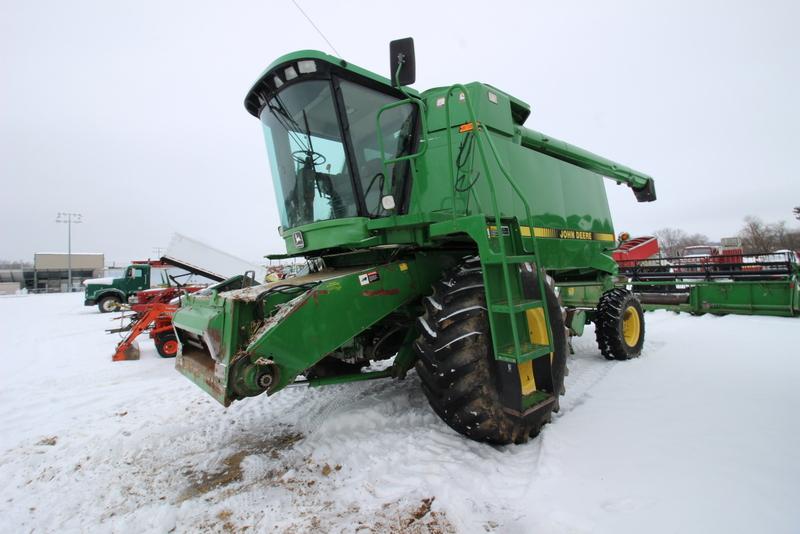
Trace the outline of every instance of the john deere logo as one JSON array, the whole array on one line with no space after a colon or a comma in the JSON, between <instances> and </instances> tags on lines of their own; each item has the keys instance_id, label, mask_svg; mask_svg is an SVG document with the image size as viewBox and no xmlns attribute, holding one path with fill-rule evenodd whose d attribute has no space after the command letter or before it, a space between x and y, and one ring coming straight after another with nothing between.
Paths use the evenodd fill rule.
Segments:
<instances>
[{"instance_id":1,"label":"john deere logo","mask_svg":"<svg viewBox=\"0 0 800 534\"><path fill-rule=\"evenodd\" d=\"M293 234L293 238L294 244L297 249L301 249L305 247L304 239L302 233L303 232L296 232Z\"/></svg>"}]
</instances>

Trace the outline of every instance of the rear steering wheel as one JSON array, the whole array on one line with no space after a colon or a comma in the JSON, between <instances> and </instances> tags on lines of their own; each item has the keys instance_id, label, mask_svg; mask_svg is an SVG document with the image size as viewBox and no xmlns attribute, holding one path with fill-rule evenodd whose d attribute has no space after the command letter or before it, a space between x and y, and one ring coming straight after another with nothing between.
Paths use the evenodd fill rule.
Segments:
<instances>
[{"instance_id":1,"label":"rear steering wheel","mask_svg":"<svg viewBox=\"0 0 800 534\"><path fill-rule=\"evenodd\" d=\"M326 157L322 154L319 153L312 150L298 150L291 153L292 159L298 163L303 164L310 158L311 159L311 163L315 166L323 164L326 162Z\"/></svg>"}]
</instances>

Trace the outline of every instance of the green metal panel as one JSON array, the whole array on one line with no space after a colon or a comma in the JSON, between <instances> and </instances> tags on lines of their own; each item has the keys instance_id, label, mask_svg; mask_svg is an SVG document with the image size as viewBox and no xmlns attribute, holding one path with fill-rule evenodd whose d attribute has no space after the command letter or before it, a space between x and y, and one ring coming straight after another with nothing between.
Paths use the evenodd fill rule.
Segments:
<instances>
[{"instance_id":1,"label":"green metal panel","mask_svg":"<svg viewBox=\"0 0 800 534\"><path fill-rule=\"evenodd\" d=\"M715 312L725 312L791 315L791 293L787 282L747 282L737 281L726 283L713 283L697 285L692 292L690 300L694 309L698 311Z\"/></svg>"},{"instance_id":2,"label":"green metal panel","mask_svg":"<svg viewBox=\"0 0 800 534\"><path fill-rule=\"evenodd\" d=\"M688 302L680 304L643 304L646 310L656 310L661 309L698 314L710 313L723 315L728 314L780 316L789 317L800 314L797 278L794 276L781 280L750 281L746 280L724 281L685 281L680 284L688 287ZM670 283L637 283L634 287L650 286L654 287L670 285Z\"/></svg>"},{"instance_id":3,"label":"green metal panel","mask_svg":"<svg viewBox=\"0 0 800 534\"><path fill-rule=\"evenodd\" d=\"M614 231L601 176L592 172L521 145L521 137L513 135L519 129L513 124L508 99L501 94L496 105L491 103L486 96L491 89L483 84L466 85L470 99L477 101L477 122L486 127L488 135L497 149L498 160L487 158L489 173L482 172L469 193L453 197L450 184L445 180L430 178L448 174L451 166L449 154L456 153L468 132L454 134L452 142L448 146L445 124L443 107L435 104L447 92L439 90L424 94L429 112L428 121L431 129L427 154L417 161L414 185L419 201L412 209L425 213L433 212L448 213L454 209L461 216L483 213L487 216L496 215L492 207L490 189L494 185L501 216L516 218L523 225L526 215L522 198L528 199L535 226L556 230L571 230L604 236L602 240L541 239L539 244L543 266L548 269L569 269L586 266L612 271L616 268L610 258L601 258L607 250L614 247ZM469 122L465 104L459 100L454 106L451 128ZM501 164L513 175L522 195L517 195L510 184L501 178ZM481 171L479 162L475 160L473 167ZM502 111L503 121L495 116Z\"/></svg>"},{"instance_id":4,"label":"green metal panel","mask_svg":"<svg viewBox=\"0 0 800 534\"><path fill-rule=\"evenodd\" d=\"M559 159L588 170L613 179L619 183L629 183L635 189L643 188L652 182L652 178L644 174L575 146L535 131L523 127L521 131L523 145L545 154L549 154Z\"/></svg>"},{"instance_id":5,"label":"green metal panel","mask_svg":"<svg viewBox=\"0 0 800 534\"><path fill-rule=\"evenodd\" d=\"M795 276L791 285L789 289L793 289L792 305L793 313L800 314L800 284L797 276Z\"/></svg>"},{"instance_id":6,"label":"green metal panel","mask_svg":"<svg viewBox=\"0 0 800 534\"><path fill-rule=\"evenodd\" d=\"M285 241L288 255L304 254L309 251L326 249L341 246L364 247L379 245L381 241L370 233L367 226L370 219L360 217L356 218L335 219L318 222L293 229L288 229L281 233ZM301 233L303 240L303 247L298 247L294 240L295 233Z\"/></svg>"},{"instance_id":7,"label":"green metal panel","mask_svg":"<svg viewBox=\"0 0 800 534\"><path fill-rule=\"evenodd\" d=\"M173 318L173 324L179 324L182 329L195 334L200 335L210 330L221 332L224 324L225 300L215 295L207 298L187 295L181 308L177 310Z\"/></svg>"},{"instance_id":8,"label":"green metal panel","mask_svg":"<svg viewBox=\"0 0 800 534\"><path fill-rule=\"evenodd\" d=\"M568 308L595 308L599 302L602 295L608 288L600 284L594 283L583 285L578 285L574 283L568 283L565 285L559 285L559 294L562 305Z\"/></svg>"},{"instance_id":9,"label":"green metal panel","mask_svg":"<svg viewBox=\"0 0 800 534\"><path fill-rule=\"evenodd\" d=\"M291 303L291 307L260 331L245 350L252 361L262 358L274 361L281 370L281 378L276 390L292 382L296 376L328 354L390 313L426 293L441 271L439 260L430 256L422 256L415 260L406 260L360 270L348 275L325 281ZM376 278L374 282L364 283L363 276L369 279Z\"/></svg>"}]
</instances>

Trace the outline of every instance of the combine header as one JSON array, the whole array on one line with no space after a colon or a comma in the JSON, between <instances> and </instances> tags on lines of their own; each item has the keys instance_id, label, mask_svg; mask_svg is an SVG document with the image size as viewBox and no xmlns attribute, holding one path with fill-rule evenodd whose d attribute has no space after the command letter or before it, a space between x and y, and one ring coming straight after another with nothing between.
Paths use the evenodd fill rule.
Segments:
<instances>
[{"instance_id":1,"label":"combine header","mask_svg":"<svg viewBox=\"0 0 800 534\"><path fill-rule=\"evenodd\" d=\"M800 287L797 282L800 272L796 254L791 251L757 254L744 254L740 251L733 254L696 255L662 258L660 267L654 267L652 261L635 261L621 265L620 273L626 277L625 284L638 294L645 309L665 309L699 314L710 313L721 315L730 314L792 316L800 314Z\"/></svg>"},{"instance_id":2,"label":"combine header","mask_svg":"<svg viewBox=\"0 0 800 534\"><path fill-rule=\"evenodd\" d=\"M664 309L695 314L713 313L719 315L732 314L792 316L800 313L800 289L798 285L798 255L792 251L758 254L744 254L740 238L723 238L721 245L696 245L685 247L680 257L665 257L661 255L657 238L650 236L632 238L623 232L618 248L611 254L620 267L620 277L617 281L617 287L630 289L637 295L645 310Z\"/></svg>"},{"instance_id":3,"label":"combine header","mask_svg":"<svg viewBox=\"0 0 800 534\"><path fill-rule=\"evenodd\" d=\"M641 203L656 200L654 182L649 176L523 126L531 111L527 103L490 85L477 82L417 92L405 86L414 82L413 41L405 39L391 43L391 80L319 51L301 51L281 57L260 76L244 100L247 111L260 120L266 139L286 253L272 258L306 257L308 274L238 291L186 295L173 321L182 348L175 366L223 405L298 384L316 386L385 378L403 378L414 367L433 410L455 430L475 440L518 444L537 434L560 404L567 356L567 329L577 335L587 321L595 321L599 348L606 358L623 360L640 355L644 338L644 318L636 296L613 285L618 266L609 255L616 243L602 177L628 185ZM391 365L369 370L372 362L391 359Z\"/></svg>"}]
</instances>

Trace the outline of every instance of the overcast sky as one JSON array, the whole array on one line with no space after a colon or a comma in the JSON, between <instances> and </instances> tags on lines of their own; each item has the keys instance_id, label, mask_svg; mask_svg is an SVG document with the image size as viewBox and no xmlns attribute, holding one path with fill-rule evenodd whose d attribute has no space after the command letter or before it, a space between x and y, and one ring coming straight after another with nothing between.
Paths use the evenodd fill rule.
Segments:
<instances>
[{"instance_id":1,"label":"overcast sky","mask_svg":"<svg viewBox=\"0 0 800 534\"><path fill-rule=\"evenodd\" d=\"M289 0L246 2L97 1L35 2L0 0L0 259L32 259L34 252L66 250L66 226L54 222L58 211L82 212L84 222L73 229L73 251L104 252L107 260L121 262L154 255L153 247L166 245L175 230L250 260L283 250L260 124L242 108L243 97L259 73L278 56L299 49L331 50ZM490 83L528 102L534 110L526 125L655 176L659 198L656 203L637 204L628 188L607 185L616 229L640 235L668 225L716 238L737 233L747 213L798 228L790 209L800 203L800 180L795 159L800 155L800 2L776 2L622 1L502 2L341 2L297 0L346 60L388 76L388 42L395 37L415 37L418 89L477 80Z\"/></svg>"}]
</instances>

